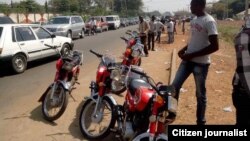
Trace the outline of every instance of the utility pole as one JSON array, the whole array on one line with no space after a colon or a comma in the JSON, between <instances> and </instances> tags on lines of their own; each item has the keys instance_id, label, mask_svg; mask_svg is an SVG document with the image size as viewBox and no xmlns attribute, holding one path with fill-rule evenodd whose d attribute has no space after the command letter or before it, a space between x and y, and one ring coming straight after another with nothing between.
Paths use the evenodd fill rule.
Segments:
<instances>
[{"instance_id":1,"label":"utility pole","mask_svg":"<svg viewBox=\"0 0 250 141\"><path fill-rule=\"evenodd\" d=\"M127 6L127 2L128 1L124 0L125 2L125 6L126 10L125 8L126 12L126 17L128 17L128 11Z\"/></svg>"},{"instance_id":2,"label":"utility pole","mask_svg":"<svg viewBox=\"0 0 250 141\"><path fill-rule=\"evenodd\" d=\"M248 16L249 12L248 14L249 5L249 1L247 0L245 0L245 17Z\"/></svg>"}]
</instances>

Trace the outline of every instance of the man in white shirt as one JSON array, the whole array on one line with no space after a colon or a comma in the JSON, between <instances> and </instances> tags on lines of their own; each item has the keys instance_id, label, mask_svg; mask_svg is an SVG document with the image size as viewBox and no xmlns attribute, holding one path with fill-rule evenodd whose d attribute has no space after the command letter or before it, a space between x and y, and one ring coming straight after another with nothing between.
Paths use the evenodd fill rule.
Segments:
<instances>
[{"instance_id":1,"label":"man in white shirt","mask_svg":"<svg viewBox=\"0 0 250 141\"><path fill-rule=\"evenodd\" d=\"M148 38L148 50L150 50L151 48L151 43L152 41L152 51L155 51L154 46L154 41L156 28L155 21L155 16L152 16L151 21L149 21L149 25Z\"/></svg>"},{"instance_id":2,"label":"man in white shirt","mask_svg":"<svg viewBox=\"0 0 250 141\"><path fill-rule=\"evenodd\" d=\"M173 38L174 34L174 24L172 20L173 19L169 19L169 22L167 23L168 37L168 42L169 44L173 43L173 42L174 36Z\"/></svg>"},{"instance_id":3,"label":"man in white shirt","mask_svg":"<svg viewBox=\"0 0 250 141\"><path fill-rule=\"evenodd\" d=\"M218 36L217 26L216 22L213 17L205 12L206 0L191 0L191 12L198 17L195 17L191 22L191 39L187 46L186 46L178 52L178 56L182 59L182 61L179 67L174 80L172 84L176 89L176 98L179 99L179 92L183 84L188 77L193 73L196 87L196 97L197 101L196 118L197 118L196 123L199 125L204 125L206 122L205 115L207 99L206 96L206 80L210 63L211 63L210 54L215 52L219 49ZM170 113L167 119L175 119L176 113Z\"/></svg>"},{"instance_id":4,"label":"man in white shirt","mask_svg":"<svg viewBox=\"0 0 250 141\"><path fill-rule=\"evenodd\" d=\"M159 20L161 19L157 19L156 22L156 31L157 33L156 42L157 40L159 44L161 40L161 34L164 27L163 23Z\"/></svg>"}]
</instances>

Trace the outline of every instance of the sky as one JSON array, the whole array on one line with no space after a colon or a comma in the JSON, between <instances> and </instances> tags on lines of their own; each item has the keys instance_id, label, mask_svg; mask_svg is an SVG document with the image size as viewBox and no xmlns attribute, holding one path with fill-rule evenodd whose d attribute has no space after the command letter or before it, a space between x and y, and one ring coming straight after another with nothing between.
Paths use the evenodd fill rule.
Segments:
<instances>
[{"instance_id":1,"label":"sky","mask_svg":"<svg viewBox=\"0 0 250 141\"><path fill-rule=\"evenodd\" d=\"M173 12L181 10L189 10L189 5L191 0L142 0L144 3L144 11L148 12L156 10L161 11L159 12L163 13L167 11ZM10 3L11 0L0 0L0 3ZM46 0L34 0L41 4L44 4ZM218 0L207 0L207 3L216 1ZM23 0L13 0L13 2L16 2L21 1Z\"/></svg>"}]
</instances>

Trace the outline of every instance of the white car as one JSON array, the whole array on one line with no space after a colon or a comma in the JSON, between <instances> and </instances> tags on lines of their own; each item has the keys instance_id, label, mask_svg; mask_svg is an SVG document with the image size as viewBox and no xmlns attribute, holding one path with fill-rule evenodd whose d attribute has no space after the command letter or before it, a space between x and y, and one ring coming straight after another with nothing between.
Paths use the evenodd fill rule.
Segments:
<instances>
[{"instance_id":1,"label":"white car","mask_svg":"<svg viewBox=\"0 0 250 141\"><path fill-rule=\"evenodd\" d=\"M27 62L55 55L62 54L66 54L73 49L73 43L71 38L59 36L56 36L45 29L39 25L29 24L0 24L0 63L6 64L10 64L13 69L16 73L21 73L25 71L27 66ZM58 49L52 48L45 45L58 46Z\"/></svg>"},{"instance_id":2,"label":"white car","mask_svg":"<svg viewBox=\"0 0 250 141\"><path fill-rule=\"evenodd\" d=\"M120 23L121 25L120 19L118 15L110 15L106 16L106 21L108 22L109 28L110 29L116 29L120 28Z\"/></svg>"}]
</instances>

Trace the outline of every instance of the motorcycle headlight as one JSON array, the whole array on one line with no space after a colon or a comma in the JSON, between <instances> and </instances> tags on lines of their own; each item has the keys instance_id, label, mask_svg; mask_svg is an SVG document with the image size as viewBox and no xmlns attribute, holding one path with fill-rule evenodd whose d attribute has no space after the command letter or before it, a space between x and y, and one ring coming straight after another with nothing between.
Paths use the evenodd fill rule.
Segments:
<instances>
[{"instance_id":1,"label":"motorcycle headlight","mask_svg":"<svg viewBox=\"0 0 250 141\"><path fill-rule=\"evenodd\" d=\"M110 77L110 78L114 80L119 81L121 77L120 71L115 69L116 70L112 70Z\"/></svg>"},{"instance_id":2,"label":"motorcycle headlight","mask_svg":"<svg viewBox=\"0 0 250 141\"><path fill-rule=\"evenodd\" d=\"M132 50L132 55L131 53L132 57L139 57L140 55L140 51L138 50Z\"/></svg>"}]
</instances>

